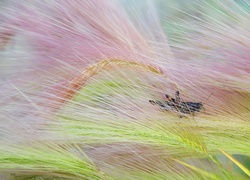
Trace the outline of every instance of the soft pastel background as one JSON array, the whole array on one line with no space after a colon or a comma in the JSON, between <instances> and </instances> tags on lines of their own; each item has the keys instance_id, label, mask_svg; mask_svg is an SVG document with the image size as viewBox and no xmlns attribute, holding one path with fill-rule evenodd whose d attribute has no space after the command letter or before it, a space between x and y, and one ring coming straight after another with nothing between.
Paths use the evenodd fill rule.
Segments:
<instances>
[{"instance_id":1,"label":"soft pastel background","mask_svg":"<svg viewBox=\"0 0 250 180\"><path fill-rule=\"evenodd\" d=\"M1 1L0 28L0 95L0 174L2 179L248 179L250 175L249 169L250 135L250 65L249 50L250 42L249 1L220 0L191 1L157 0L139 1L126 0L110 1L100 0L72 1L52 0L37 1L27 0L19 1ZM174 96L175 90L179 90L184 101L204 102L204 108L202 112L180 118L178 113L162 111L158 106L153 106L147 101L151 99L164 101L164 93Z\"/></svg>"}]
</instances>

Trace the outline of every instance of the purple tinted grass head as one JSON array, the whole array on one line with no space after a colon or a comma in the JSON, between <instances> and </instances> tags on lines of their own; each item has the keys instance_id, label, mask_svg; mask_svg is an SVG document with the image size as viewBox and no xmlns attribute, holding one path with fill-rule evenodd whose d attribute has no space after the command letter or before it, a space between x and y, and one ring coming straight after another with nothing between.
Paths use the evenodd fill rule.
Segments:
<instances>
[{"instance_id":1,"label":"purple tinted grass head","mask_svg":"<svg viewBox=\"0 0 250 180\"><path fill-rule=\"evenodd\" d=\"M108 3L101 1L96 2L94 1L83 2L79 1L63 1L51 1L50 5L37 1L35 1L28 6L24 3L17 3L16 8L12 8L5 18L6 25L13 28L16 32L21 33L27 38L40 56L40 61L47 61L51 63L55 62L55 59L59 59L68 63L75 62L79 65L80 64L87 65L91 64L90 59L103 59L109 57L127 59L139 59L141 53L142 54L141 58L146 58L144 54L149 47L145 41L145 39L138 30L134 29L129 21L126 17L126 12L118 9L119 6L117 2L111 1ZM17 9L21 9L23 11L18 11Z\"/></svg>"}]
</instances>

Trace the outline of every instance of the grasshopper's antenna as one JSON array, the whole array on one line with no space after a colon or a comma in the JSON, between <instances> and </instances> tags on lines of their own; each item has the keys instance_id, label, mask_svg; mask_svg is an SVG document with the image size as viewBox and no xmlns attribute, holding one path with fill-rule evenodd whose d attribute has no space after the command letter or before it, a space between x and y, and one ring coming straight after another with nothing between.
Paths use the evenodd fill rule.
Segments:
<instances>
[{"instance_id":1,"label":"grasshopper's antenna","mask_svg":"<svg viewBox=\"0 0 250 180\"><path fill-rule=\"evenodd\" d=\"M205 101L203 104L202 102L203 108L205 111L206 114L206 110L204 106L204 105L209 99L212 95L214 93L211 93Z\"/></svg>"},{"instance_id":2,"label":"grasshopper's antenna","mask_svg":"<svg viewBox=\"0 0 250 180\"><path fill-rule=\"evenodd\" d=\"M204 103L202 103L203 105L206 104L206 103L212 95L214 93L211 93L207 99L206 99Z\"/></svg>"}]
</instances>

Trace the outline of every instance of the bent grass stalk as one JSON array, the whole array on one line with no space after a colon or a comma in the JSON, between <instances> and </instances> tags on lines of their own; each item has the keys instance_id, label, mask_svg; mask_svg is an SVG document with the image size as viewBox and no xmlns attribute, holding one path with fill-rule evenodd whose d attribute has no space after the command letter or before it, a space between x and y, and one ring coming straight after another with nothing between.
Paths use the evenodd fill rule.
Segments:
<instances>
[{"instance_id":1,"label":"bent grass stalk","mask_svg":"<svg viewBox=\"0 0 250 180\"><path fill-rule=\"evenodd\" d=\"M101 70L104 68L106 68L109 66L115 65L119 65L132 66L130 67L135 68L139 67L155 73L159 75L161 75L165 78L167 78L167 76L159 69L161 68L157 68L151 65L146 65L148 64L141 63L134 61L127 60L113 59L105 59L103 60L102 60L97 63L86 68L79 77L75 78L64 91L62 95L60 95L60 99L59 102L64 102L72 98L76 93L76 92L84 86L88 80L88 79L97 74Z\"/></svg>"}]
</instances>

